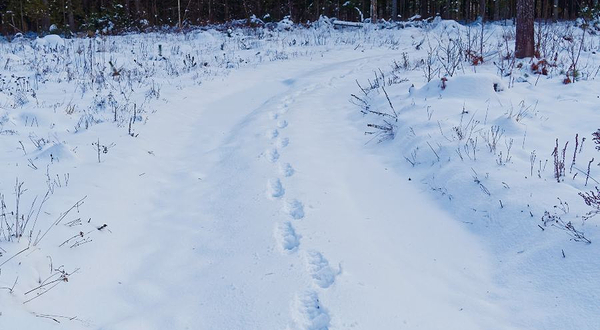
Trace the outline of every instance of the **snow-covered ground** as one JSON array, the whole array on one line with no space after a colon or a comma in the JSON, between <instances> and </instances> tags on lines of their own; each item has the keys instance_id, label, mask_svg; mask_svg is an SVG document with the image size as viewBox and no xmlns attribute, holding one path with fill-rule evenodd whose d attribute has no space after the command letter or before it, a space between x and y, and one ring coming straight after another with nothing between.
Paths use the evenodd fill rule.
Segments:
<instances>
[{"instance_id":1,"label":"snow-covered ground","mask_svg":"<svg viewBox=\"0 0 600 330\"><path fill-rule=\"evenodd\" d=\"M598 154L592 133L600 128L599 100L600 38L587 34L577 62L575 83L563 84L579 50L581 30L562 24L542 28L540 53L548 62L510 60L514 28L496 25L468 27L447 21L400 29L359 29L335 30L323 20L317 27L275 30L196 31L185 34L148 34L66 40L56 37L0 43L0 206L0 329L510 329L597 329L600 319L600 260L598 218L585 218L593 208L578 194L592 191L599 180Z\"/></svg>"}]
</instances>

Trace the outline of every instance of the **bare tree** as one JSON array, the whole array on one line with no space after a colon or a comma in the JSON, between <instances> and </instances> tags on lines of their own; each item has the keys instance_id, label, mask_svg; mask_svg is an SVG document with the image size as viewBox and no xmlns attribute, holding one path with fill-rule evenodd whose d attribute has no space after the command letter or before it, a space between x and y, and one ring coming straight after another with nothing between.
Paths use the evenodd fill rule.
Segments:
<instances>
[{"instance_id":1,"label":"bare tree","mask_svg":"<svg viewBox=\"0 0 600 330\"><path fill-rule=\"evenodd\" d=\"M534 57L534 0L517 0L516 31L516 35L515 54L516 58Z\"/></svg>"}]
</instances>

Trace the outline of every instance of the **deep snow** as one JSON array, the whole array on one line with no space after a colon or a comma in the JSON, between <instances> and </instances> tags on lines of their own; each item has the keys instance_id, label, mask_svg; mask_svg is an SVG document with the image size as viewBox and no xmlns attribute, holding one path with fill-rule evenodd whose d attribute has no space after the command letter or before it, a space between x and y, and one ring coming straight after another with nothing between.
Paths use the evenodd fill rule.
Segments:
<instances>
[{"instance_id":1,"label":"deep snow","mask_svg":"<svg viewBox=\"0 0 600 330\"><path fill-rule=\"evenodd\" d=\"M516 63L511 76L501 76L502 41L510 27L488 26L483 65L460 64L455 75L442 81L442 68L428 83L424 77L429 45L444 47L456 31L476 33L453 22L438 22L423 28L337 31L325 26L287 31L235 31L234 37L212 30L184 35L157 34L65 40L55 37L1 44L0 159L3 165L0 186L6 205L0 235L0 329L537 329L596 329L600 322L599 301L598 218L580 219L589 209L576 193L592 189L598 167L592 162L589 183L585 185L588 160L598 156L590 134L598 129L598 85L595 74L600 38L590 36L582 60L582 80L566 86L558 64L547 77L533 73L528 62ZM568 232L541 220L545 210L571 222L593 244L571 241ZM559 184L554 178L552 150L559 137L559 153L568 139L566 173ZM385 125L390 122L394 136L364 134L370 124ZM15 219L29 219L20 239L9 236ZM575 134L586 138L571 170ZM24 189L16 218L16 188L21 181ZM495 126L503 132L493 149L489 144ZM381 114L361 113L365 106ZM398 113L397 122L385 114Z\"/></svg>"}]
</instances>

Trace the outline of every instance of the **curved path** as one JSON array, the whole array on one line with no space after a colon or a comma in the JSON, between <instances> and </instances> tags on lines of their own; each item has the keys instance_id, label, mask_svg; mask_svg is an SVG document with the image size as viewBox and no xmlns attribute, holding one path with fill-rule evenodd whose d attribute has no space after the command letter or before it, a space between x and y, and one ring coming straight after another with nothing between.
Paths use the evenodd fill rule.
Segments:
<instances>
[{"instance_id":1,"label":"curved path","mask_svg":"<svg viewBox=\"0 0 600 330\"><path fill-rule=\"evenodd\" d=\"M374 69L390 65L393 53L357 52L343 55L347 60L340 62L332 52L317 60L301 59L239 70L220 81L209 82L193 90L182 91L180 95L164 95L169 100L140 131L134 154L147 154L143 157L130 157L114 175L97 180L112 189L94 197L114 206L111 227L114 239L103 252L91 257L83 271L101 275L95 284L73 282L68 288L90 298L90 304L65 302L90 317L90 327L105 329L452 329L511 329L495 282L486 253L479 241L425 195L420 184L409 180L409 175L389 170L357 128L356 108L349 102L349 94L356 90L355 80L371 76ZM101 313L93 308L106 305L106 312Z\"/></svg>"}]
</instances>

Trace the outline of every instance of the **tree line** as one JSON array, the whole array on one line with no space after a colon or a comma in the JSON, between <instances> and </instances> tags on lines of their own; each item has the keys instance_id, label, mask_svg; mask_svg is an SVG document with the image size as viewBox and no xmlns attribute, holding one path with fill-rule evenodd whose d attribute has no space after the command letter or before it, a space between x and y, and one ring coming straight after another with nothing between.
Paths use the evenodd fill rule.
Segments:
<instances>
[{"instance_id":1,"label":"tree line","mask_svg":"<svg viewBox=\"0 0 600 330\"><path fill-rule=\"evenodd\" d=\"M201 25L247 19L249 23L252 16L267 22L280 20L287 16L295 22L301 23L316 20L322 15L350 21L358 21L369 18L390 20L399 19L404 20L412 17L429 18L434 16L461 21L471 21L481 18L488 20L513 19L517 14L517 0L1 0L0 5L0 32L6 34L49 31L51 27L59 31L83 32L100 30L117 32L126 29L144 29L153 27L172 26ZM553 20L575 19L584 9L598 6L598 0L526 0L533 5L535 19Z\"/></svg>"}]
</instances>

